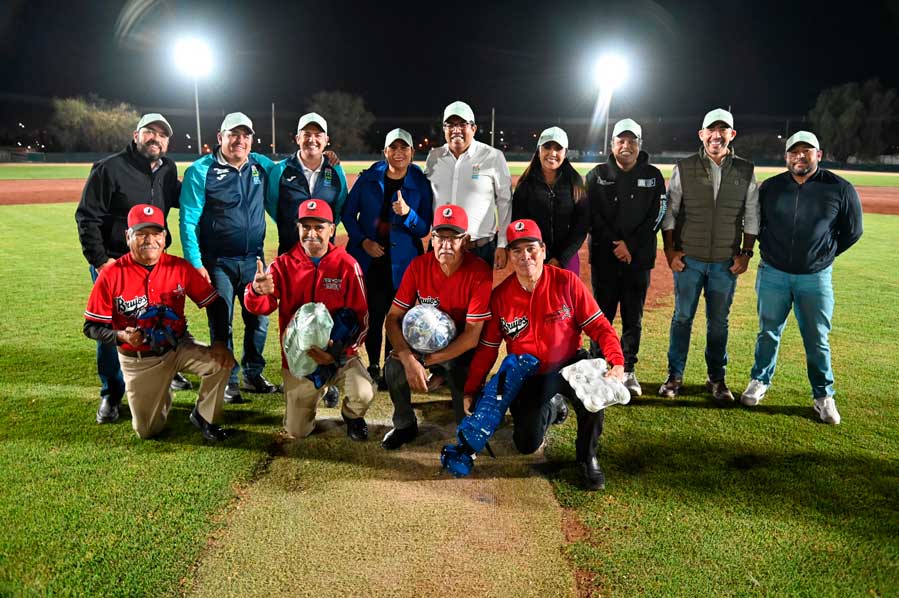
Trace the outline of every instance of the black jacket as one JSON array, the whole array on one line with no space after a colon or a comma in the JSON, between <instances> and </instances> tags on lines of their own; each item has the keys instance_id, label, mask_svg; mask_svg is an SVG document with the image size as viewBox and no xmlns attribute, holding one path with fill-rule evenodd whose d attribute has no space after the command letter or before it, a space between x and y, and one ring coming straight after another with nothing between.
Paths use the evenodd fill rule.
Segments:
<instances>
[{"instance_id":1,"label":"black jacket","mask_svg":"<svg viewBox=\"0 0 899 598\"><path fill-rule=\"evenodd\" d=\"M665 184L660 171L649 163L648 153L640 151L637 162L630 171L624 172L618 166L613 156L609 155L607 163L597 165L588 174L586 180L588 202L590 211L591 263L608 267L621 265L613 252L613 241L624 240L632 257L631 268L638 270L647 270L654 267L657 248L657 233L667 207Z\"/></svg>"},{"instance_id":2,"label":"black jacket","mask_svg":"<svg viewBox=\"0 0 899 598\"><path fill-rule=\"evenodd\" d=\"M527 218L535 221L540 229L546 248L546 260L556 258L563 267L578 251L586 238L588 218L588 209L586 201L575 202L573 187L558 178L552 187L547 184L540 169L531 169L528 178L521 178L515 188L512 198L512 221ZM580 175L575 172L576 178L580 183ZM567 167L573 169L566 160Z\"/></svg>"},{"instance_id":3,"label":"black jacket","mask_svg":"<svg viewBox=\"0 0 899 598\"><path fill-rule=\"evenodd\" d=\"M162 158L162 163L155 173L151 172L149 160L137 152L133 141L122 151L97 162L92 168L84 188L81 200L76 210L75 217L83 253L88 262L95 267L101 266L110 258L115 259L128 252L124 234L127 229L127 214L134 205L145 203L160 207L166 216L172 207L177 207L180 190L176 164L170 159ZM167 247L171 241L171 236L167 233Z\"/></svg>"},{"instance_id":4,"label":"black jacket","mask_svg":"<svg viewBox=\"0 0 899 598\"><path fill-rule=\"evenodd\" d=\"M779 270L793 274L815 273L831 265L836 257L858 241L863 231L861 202L853 185L832 172L820 168L804 184L799 185L788 171L768 179L760 185L759 195L761 222L759 238L761 256L764 261Z\"/></svg>"}]
</instances>

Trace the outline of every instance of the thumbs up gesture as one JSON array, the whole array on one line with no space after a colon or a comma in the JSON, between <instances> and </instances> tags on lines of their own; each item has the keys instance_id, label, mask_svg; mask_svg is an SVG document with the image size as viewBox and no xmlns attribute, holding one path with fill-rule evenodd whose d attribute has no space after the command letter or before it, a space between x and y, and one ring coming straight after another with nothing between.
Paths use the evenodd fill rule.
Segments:
<instances>
[{"instance_id":1,"label":"thumbs up gesture","mask_svg":"<svg viewBox=\"0 0 899 598\"><path fill-rule=\"evenodd\" d=\"M392 208L395 214L402 216L406 216L409 212L410 208L406 203L403 198L401 190L397 190L397 199L392 202Z\"/></svg>"},{"instance_id":2,"label":"thumbs up gesture","mask_svg":"<svg viewBox=\"0 0 899 598\"><path fill-rule=\"evenodd\" d=\"M259 295L270 295L274 293L274 289L273 278L270 272L266 272L262 260L257 258L257 269L252 286L254 292Z\"/></svg>"}]
</instances>

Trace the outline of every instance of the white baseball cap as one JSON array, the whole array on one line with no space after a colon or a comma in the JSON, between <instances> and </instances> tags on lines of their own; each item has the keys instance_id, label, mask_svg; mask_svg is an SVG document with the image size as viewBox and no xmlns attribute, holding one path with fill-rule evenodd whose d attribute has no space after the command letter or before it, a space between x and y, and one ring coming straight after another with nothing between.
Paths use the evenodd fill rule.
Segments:
<instances>
[{"instance_id":1,"label":"white baseball cap","mask_svg":"<svg viewBox=\"0 0 899 598\"><path fill-rule=\"evenodd\" d=\"M158 113L149 113L142 116L137 124L135 131L137 131L151 124L161 124L171 138L173 134L173 130L171 126L164 116Z\"/></svg>"},{"instance_id":2,"label":"white baseball cap","mask_svg":"<svg viewBox=\"0 0 899 598\"><path fill-rule=\"evenodd\" d=\"M230 131L241 126L246 127L249 131L251 135L255 134L253 127L252 121L248 116L241 112L234 112L226 115L220 127L220 132Z\"/></svg>"},{"instance_id":3,"label":"white baseball cap","mask_svg":"<svg viewBox=\"0 0 899 598\"><path fill-rule=\"evenodd\" d=\"M538 141L537 146L540 147L549 142L553 141L559 144L563 149L567 149L569 142L567 134L562 128L556 126L545 129L540 135Z\"/></svg>"},{"instance_id":4,"label":"white baseball cap","mask_svg":"<svg viewBox=\"0 0 899 598\"><path fill-rule=\"evenodd\" d=\"M318 124L327 135L327 122L322 116L314 112L310 112L301 116L298 122L297 133L304 129L308 125L312 123Z\"/></svg>"},{"instance_id":5,"label":"white baseball cap","mask_svg":"<svg viewBox=\"0 0 899 598\"><path fill-rule=\"evenodd\" d=\"M721 108L710 110L706 115L703 120L702 128L707 128L716 122L725 122L729 127L733 128L734 122L732 114L728 111Z\"/></svg>"},{"instance_id":6,"label":"white baseball cap","mask_svg":"<svg viewBox=\"0 0 899 598\"><path fill-rule=\"evenodd\" d=\"M385 139L384 148L389 147L394 140L403 140L408 146L413 147L413 142L411 134L407 131L401 128L397 128L392 130L387 134Z\"/></svg>"},{"instance_id":7,"label":"white baseball cap","mask_svg":"<svg viewBox=\"0 0 899 598\"><path fill-rule=\"evenodd\" d=\"M444 111L443 120L445 122L452 116L457 116L470 123L475 123L475 119L473 111L469 105L462 101L455 101L446 106Z\"/></svg>"},{"instance_id":8,"label":"white baseball cap","mask_svg":"<svg viewBox=\"0 0 899 598\"><path fill-rule=\"evenodd\" d=\"M614 125L612 137L617 137L626 132L631 132L637 139L642 139L642 128L636 121L628 118L619 121Z\"/></svg>"},{"instance_id":9,"label":"white baseball cap","mask_svg":"<svg viewBox=\"0 0 899 598\"><path fill-rule=\"evenodd\" d=\"M798 131L788 138L786 142L786 150L788 151L795 145L799 143L805 143L817 150L820 150L820 145L816 135L807 131Z\"/></svg>"}]
</instances>

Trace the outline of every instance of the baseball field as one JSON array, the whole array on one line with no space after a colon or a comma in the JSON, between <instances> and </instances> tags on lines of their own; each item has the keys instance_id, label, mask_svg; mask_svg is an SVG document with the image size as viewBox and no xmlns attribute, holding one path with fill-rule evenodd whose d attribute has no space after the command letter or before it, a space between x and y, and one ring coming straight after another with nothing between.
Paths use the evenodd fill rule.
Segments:
<instances>
[{"instance_id":1,"label":"baseball field","mask_svg":"<svg viewBox=\"0 0 899 598\"><path fill-rule=\"evenodd\" d=\"M544 453L525 457L514 454L506 427L493 443L499 459L479 458L471 478L457 481L440 473L438 453L453 434L448 394L416 396L423 434L409 448L388 454L377 443L389 427L391 407L387 393L378 393L368 418L372 437L366 444L348 441L337 409L319 409L320 429L305 441L285 445L278 438L283 408L281 395L248 395L250 402L225 408L225 424L238 434L221 446L208 446L187 419L197 392L177 392L167 429L156 440L139 441L126 417L112 426L93 423L98 396L93 343L82 335L83 311L91 284L75 230L74 209L89 166L83 165L0 165L0 308L0 557L0 596L16 595L605 596L899 596L899 314L899 277L896 273L899 222L899 176L880 173L850 174L865 208L865 236L834 265L836 304L831 340L841 426L823 426L812 409L801 342L793 317L788 321L773 386L760 406L719 408L704 393L704 315L697 314L683 394L675 400L657 398L654 391L664 381L668 332L672 306L670 272L663 266L653 271L654 294L646 317L638 373L646 396L609 410L599 456L608 480L605 493L580 491L574 462L574 421L553 428ZM756 259L739 282L730 321L728 382L740 392L748 380L757 325L754 287ZM280 382L277 334L267 342L268 378ZM208 338L204 315L192 306L186 313L195 337ZM181 255L176 226L173 253ZM349 174L364 166L347 163Z\"/></svg>"}]
</instances>

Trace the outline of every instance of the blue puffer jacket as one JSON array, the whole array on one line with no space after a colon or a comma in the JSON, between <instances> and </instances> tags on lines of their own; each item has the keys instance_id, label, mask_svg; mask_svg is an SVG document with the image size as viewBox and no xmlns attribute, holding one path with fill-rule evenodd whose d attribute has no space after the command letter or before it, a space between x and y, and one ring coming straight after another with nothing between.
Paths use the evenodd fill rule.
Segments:
<instances>
[{"instance_id":1,"label":"blue puffer jacket","mask_svg":"<svg viewBox=\"0 0 899 598\"><path fill-rule=\"evenodd\" d=\"M404 200L411 208L407 216L399 216L390 210L390 251L393 288L397 289L408 265L421 251L420 239L428 234L432 220L433 210L433 196L430 182L418 166L410 164L401 189ZM364 239L377 240L377 226L384 198L384 181L388 163L382 159L360 174L349 195L342 216L349 238L346 249L359 263L363 272L367 272L372 259L361 246Z\"/></svg>"},{"instance_id":2,"label":"blue puffer jacket","mask_svg":"<svg viewBox=\"0 0 899 598\"><path fill-rule=\"evenodd\" d=\"M184 256L194 267L202 267L204 262L213 263L218 257L231 257L262 256L266 228L265 217L265 198L268 173L274 163L267 157L251 152L246 163L239 170L216 159L219 147L213 152L196 161L186 170L181 190L179 215L181 239Z\"/></svg>"},{"instance_id":3,"label":"blue puffer jacket","mask_svg":"<svg viewBox=\"0 0 899 598\"><path fill-rule=\"evenodd\" d=\"M340 224L340 216L347 197L348 189L343 169L340 165L331 165L324 156L321 171L316 180L315 188L310 190L297 154L295 152L292 156L276 164L271 172L266 210L278 225L279 243L278 254L280 255L290 250L299 240L296 223L299 204L308 199L324 200L332 209L336 224Z\"/></svg>"}]
</instances>

